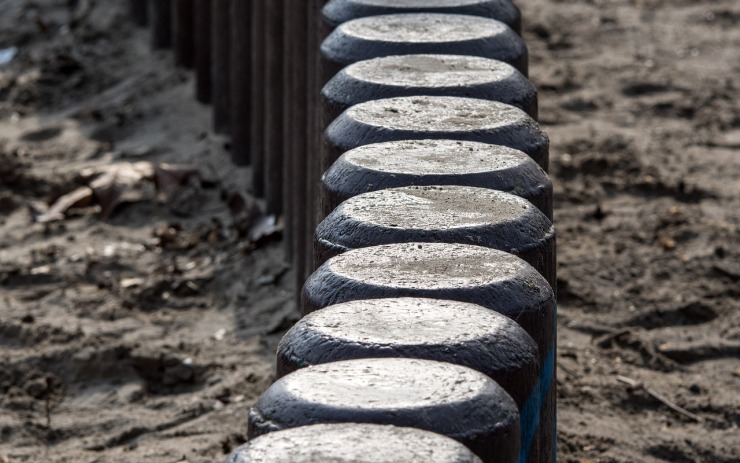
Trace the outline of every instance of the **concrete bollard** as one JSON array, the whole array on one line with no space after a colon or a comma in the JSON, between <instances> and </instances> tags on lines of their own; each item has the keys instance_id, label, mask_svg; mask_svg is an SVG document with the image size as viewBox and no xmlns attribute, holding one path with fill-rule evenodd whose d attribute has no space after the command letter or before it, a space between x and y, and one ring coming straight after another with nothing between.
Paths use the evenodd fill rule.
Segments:
<instances>
[{"instance_id":1,"label":"concrete bollard","mask_svg":"<svg viewBox=\"0 0 740 463\"><path fill-rule=\"evenodd\" d=\"M224 463L358 463L371 461L375 463L404 463L415 462L436 463L481 463L480 459L463 445L445 436L422 430L388 425L344 423L340 424L316 424L269 433L250 441L233 452Z\"/></svg>"},{"instance_id":2,"label":"concrete bollard","mask_svg":"<svg viewBox=\"0 0 740 463\"><path fill-rule=\"evenodd\" d=\"M442 96L419 96L415 97L400 97L369 101L350 107L328 126L319 153L322 174L327 171L342 153L362 145L398 140L439 139L467 140L502 145L521 150L533 157L542 168L547 170L549 143L547 137L534 120L519 108L497 102L478 99ZM318 222L322 216L321 202L312 211ZM311 224L310 231L317 225ZM310 184L315 181L309 178ZM440 117L443 113L448 117Z\"/></svg>"},{"instance_id":3,"label":"concrete bollard","mask_svg":"<svg viewBox=\"0 0 740 463\"><path fill-rule=\"evenodd\" d=\"M514 319L537 343L541 368L540 393L528 406L540 411L539 428L529 430L522 435L522 461L554 461L555 450L556 372L556 309L554 293L545 279L531 266L518 257L493 249L470 245L433 243L409 243L378 246L352 250L328 260L307 280L302 293L302 313L305 315L328 306L356 300L396 297L421 297L474 303L495 311ZM528 449L537 435L542 449L539 455L531 456Z\"/></svg>"},{"instance_id":4,"label":"concrete bollard","mask_svg":"<svg viewBox=\"0 0 740 463\"><path fill-rule=\"evenodd\" d=\"M322 90L323 99L321 125L323 131L346 110L353 106L369 101L388 98L423 95L428 96L453 96L468 97L502 102L516 106L528 113L534 119L537 115L537 93L533 85L516 69L503 62L481 57L453 55L404 55L377 58L358 62L346 67L332 78ZM327 145L322 145L320 153L322 168L326 173L335 157ZM324 214L318 217L323 220ZM322 212L326 211L322 204Z\"/></svg>"},{"instance_id":5,"label":"concrete bollard","mask_svg":"<svg viewBox=\"0 0 740 463\"><path fill-rule=\"evenodd\" d=\"M170 48L172 44L172 5L170 0L153 0L149 2L149 16L151 27L151 41L153 49L161 49Z\"/></svg>"},{"instance_id":6,"label":"concrete bollard","mask_svg":"<svg viewBox=\"0 0 740 463\"><path fill-rule=\"evenodd\" d=\"M230 64L231 54L230 50L231 38L230 24L231 20L231 0L212 0L212 10L211 15L212 25L211 29L212 35L212 49L211 53L212 61L212 92L213 114L213 128L216 133L230 134L231 112L231 79Z\"/></svg>"},{"instance_id":7,"label":"concrete bollard","mask_svg":"<svg viewBox=\"0 0 740 463\"><path fill-rule=\"evenodd\" d=\"M521 36L521 14L518 8L509 0L405 0L401 2L390 0L331 0L322 11L322 17L328 28L332 29L343 23L357 18L389 14L426 12L463 14L491 18L505 23Z\"/></svg>"},{"instance_id":8,"label":"concrete bollard","mask_svg":"<svg viewBox=\"0 0 740 463\"><path fill-rule=\"evenodd\" d=\"M320 148L323 142L323 133L321 129L320 90L326 82L321 80L321 59L319 51L321 43L324 38L323 34L321 16L321 8L326 4L326 0L307 0L308 6L308 19L307 52L308 59L307 78L308 113L307 122L307 142L303 149L306 157L306 187L303 203L306 209L307 219L304 228L305 245L301 255L304 265L303 271L295 269L301 277L298 281L299 289L313 269L312 257L313 253L313 244L311 238L313 231L320 221L319 212L320 179L323 172L321 168Z\"/></svg>"},{"instance_id":9,"label":"concrete bollard","mask_svg":"<svg viewBox=\"0 0 740 463\"><path fill-rule=\"evenodd\" d=\"M267 390L250 410L248 422L248 436L252 438L271 432L310 424L327 423L353 423L390 424L421 429L450 437L465 445L485 462L515 462L519 456L519 415L514 401L498 384L480 372L462 366L425 360L386 358L341 361L302 369L280 379Z\"/></svg>"},{"instance_id":10,"label":"concrete bollard","mask_svg":"<svg viewBox=\"0 0 740 463\"><path fill-rule=\"evenodd\" d=\"M265 11L264 23L265 27L265 53L264 82L265 86L262 96L264 100L264 166L266 210L268 214L282 215L283 209L283 172L284 152L283 123L283 84L284 72L283 61L284 57L283 38L283 1L267 0L264 5Z\"/></svg>"},{"instance_id":11,"label":"concrete bollard","mask_svg":"<svg viewBox=\"0 0 740 463\"><path fill-rule=\"evenodd\" d=\"M319 266L330 258L350 250L386 244L417 242L470 244L504 251L519 257L536 269L548 282L552 288L556 288L556 241L554 227L544 214L523 198L495 190L461 186L410 186L365 193L347 200L331 213L317 228L315 242L315 260Z\"/></svg>"},{"instance_id":12,"label":"concrete bollard","mask_svg":"<svg viewBox=\"0 0 740 463\"><path fill-rule=\"evenodd\" d=\"M148 25L149 15L148 8L149 10L148 0L129 0L129 12L136 25L140 27L145 27Z\"/></svg>"},{"instance_id":13,"label":"concrete bollard","mask_svg":"<svg viewBox=\"0 0 740 463\"><path fill-rule=\"evenodd\" d=\"M547 172L550 141L534 120L523 111L512 106L497 102L469 98L420 96L416 97L402 97L371 101L351 107L332 123L326 131L325 170L342 154L350 149L369 144L392 141L430 139L444 139L474 141L505 146L523 151L531 157Z\"/></svg>"},{"instance_id":14,"label":"concrete bollard","mask_svg":"<svg viewBox=\"0 0 740 463\"><path fill-rule=\"evenodd\" d=\"M265 194L265 181L264 177L265 163L265 157L264 120L263 120L265 100L263 96L265 92L264 69L266 57L265 52L266 43L265 38L265 3L271 0L251 0L251 22L250 26L251 36L250 85L251 85L250 96L251 101L250 108L249 145L250 161L252 168L253 188L255 196L263 198Z\"/></svg>"},{"instance_id":15,"label":"concrete bollard","mask_svg":"<svg viewBox=\"0 0 740 463\"><path fill-rule=\"evenodd\" d=\"M356 62L379 57L415 54L444 54L476 56L499 60L510 64L526 76L528 67L527 49L522 39L507 26L496 20L467 15L420 13L409 14L385 15L356 19L340 25L321 44L323 82L326 82L343 68Z\"/></svg>"},{"instance_id":16,"label":"concrete bollard","mask_svg":"<svg viewBox=\"0 0 740 463\"><path fill-rule=\"evenodd\" d=\"M211 0L195 0L195 63L196 85L196 100L201 103L208 105L211 101L212 84L211 71L211 11L212 9Z\"/></svg>"},{"instance_id":17,"label":"concrete bollard","mask_svg":"<svg viewBox=\"0 0 740 463\"><path fill-rule=\"evenodd\" d=\"M302 285L305 264L303 254L306 244L306 236L310 233L305 230L307 216L305 207L306 183L306 158L308 97L306 85L307 81L308 49L307 50L308 2L294 2L290 0L284 0L285 47L284 62L285 69L283 110L285 149L284 178L284 203L286 258L292 265L295 270L297 288Z\"/></svg>"},{"instance_id":18,"label":"concrete bollard","mask_svg":"<svg viewBox=\"0 0 740 463\"><path fill-rule=\"evenodd\" d=\"M307 366L352 359L393 357L425 359L462 365L484 373L495 381L512 396L520 411L520 429L524 432L537 426L537 410L525 407L531 397L539 394L539 367L536 343L521 327L512 320L491 310L472 304L452 301L418 298L391 298L348 302L328 307L310 314L297 323L281 340L277 353L277 373L280 377ZM540 455L538 438L531 443L530 454Z\"/></svg>"},{"instance_id":19,"label":"concrete bollard","mask_svg":"<svg viewBox=\"0 0 740 463\"><path fill-rule=\"evenodd\" d=\"M454 185L486 188L511 193L526 199L553 221L552 184L546 173L525 153L511 148L474 142L450 140L408 140L365 145L344 153L322 177L322 201L324 217L339 206L343 201L366 192L408 186Z\"/></svg>"},{"instance_id":20,"label":"concrete bollard","mask_svg":"<svg viewBox=\"0 0 740 463\"><path fill-rule=\"evenodd\" d=\"M172 5L174 21L174 38L175 60L176 65L188 69L192 69L195 64L195 0L172 0Z\"/></svg>"},{"instance_id":21,"label":"concrete bollard","mask_svg":"<svg viewBox=\"0 0 740 463\"><path fill-rule=\"evenodd\" d=\"M327 125L350 107L370 100L419 95L468 97L496 101L518 107L537 121L537 91L530 81L509 64L495 60L472 56L426 54L383 57L357 62L343 69L328 82L322 90L324 113L322 119Z\"/></svg>"},{"instance_id":22,"label":"concrete bollard","mask_svg":"<svg viewBox=\"0 0 740 463\"><path fill-rule=\"evenodd\" d=\"M480 3L480 0L431 0L422 2L418 0L400 2L380 1L360 1L350 8L351 3L335 3L331 7L327 4L325 8L331 10L322 12L322 18L316 33L310 35L322 40L330 34L338 22L332 22L332 17L339 18L335 14L343 14L342 10L349 7L352 20L362 18L366 12L368 16L380 13L378 9L389 8L400 11L415 12L432 11L450 13L460 13L459 16L475 14L474 9L486 17L491 16L491 9L478 9L472 3ZM326 168L322 169L321 152L323 148L323 134L330 120L323 120L318 101L310 101L311 115L315 120L310 129L308 149L307 190L307 210L310 211L306 227L310 232L306 243L311 243L310 234L322 218L318 201L320 178ZM322 87L328 80L345 65L335 63L333 66L323 57L319 62L315 63L315 71L309 74L309 90L311 95L317 86ZM313 267L311 260L312 250L309 244L305 249L306 270L302 276L305 280ZM526 48L519 38L510 32L504 36L509 37L515 45L524 49L526 62ZM363 55L355 51L351 51L352 62L382 55ZM459 48L460 52L454 54L477 55L475 51L471 52L467 44L462 44L465 49ZM424 47L413 51L407 48L394 54L424 53ZM443 48L437 49L436 45L427 52L442 53L451 53ZM491 34L492 30L480 31L482 35ZM375 33L375 37L383 41L382 34ZM477 43L482 44L487 40L482 37ZM421 25L421 31L429 25ZM308 49L314 49L314 44ZM464 29L471 24L468 22ZM326 40L322 46L327 44Z\"/></svg>"},{"instance_id":23,"label":"concrete bollard","mask_svg":"<svg viewBox=\"0 0 740 463\"><path fill-rule=\"evenodd\" d=\"M239 166L249 165L251 156L250 149L250 130L253 120L251 113L252 98L251 93L251 65L252 43L251 16L252 8L249 2L236 0L231 2L231 47L230 68L231 100L230 104L231 116L231 158L233 163Z\"/></svg>"}]
</instances>

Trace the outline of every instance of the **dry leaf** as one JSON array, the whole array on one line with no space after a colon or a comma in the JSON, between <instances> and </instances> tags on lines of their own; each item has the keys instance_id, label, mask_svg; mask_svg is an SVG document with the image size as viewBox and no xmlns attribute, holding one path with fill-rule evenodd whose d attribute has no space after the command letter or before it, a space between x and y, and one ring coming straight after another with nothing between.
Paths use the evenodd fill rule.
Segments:
<instances>
[{"instance_id":1,"label":"dry leaf","mask_svg":"<svg viewBox=\"0 0 740 463\"><path fill-rule=\"evenodd\" d=\"M109 218L118 205L124 202L133 202L138 201L150 194L147 190L147 185L152 184L160 190L169 195L176 190L178 186L186 180L194 177L200 179L200 173L194 167L168 164L154 164L150 162L142 161L134 163L123 162L106 166L84 169L81 173L81 178L87 185L59 198L45 213L35 215L34 219L38 222L49 222L63 219L67 211L75 207L82 207L89 206L94 200L101 208L101 217L105 219Z\"/></svg>"},{"instance_id":2,"label":"dry leaf","mask_svg":"<svg viewBox=\"0 0 740 463\"><path fill-rule=\"evenodd\" d=\"M71 192L62 196L44 213L35 216L34 221L41 223L47 223L63 219L68 210L75 208L87 207L92 204L93 198L93 190L88 187L81 187Z\"/></svg>"},{"instance_id":3,"label":"dry leaf","mask_svg":"<svg viewBox=\"0 0 740 463\"><path fill-rule=\"evenodd\" d=\"M282 232L282 225L274 215L266 215L255 219L248 233L248 239L255 243L279 233Z\"/></svg>"},{"instance_id":4,"label":"dry leaf","mask_svg":"<svg viewBox=\"0 0 740 463\"><path fill-rule=\"evenodd\" d=\"M154 166L154 182L158 189L166 195L170 195L176 191L178 187L188 180L192 178L199 180L201 179L199 171L193 167L181 165L176 165L163 163Z\"/></svg>"},{"instance_id":5,"label":"dry leaf","mask_svg":"<svg viewBox=\"0 0 740 463\"><path fill-rule=\"evenodd\" d=\"M153 179L154 175L154 168L152 164L147 162L140 162L136 163L119 163L109 166L99 175L91 181L89 185L94 191L97 202L101 207L101 217L105 219L109 218L115 208L128 196L128 200L133 201L139 200L144 196L141 194L136 194L137 188L142 180L147 179Z\"/></svg>"}]
</instances>

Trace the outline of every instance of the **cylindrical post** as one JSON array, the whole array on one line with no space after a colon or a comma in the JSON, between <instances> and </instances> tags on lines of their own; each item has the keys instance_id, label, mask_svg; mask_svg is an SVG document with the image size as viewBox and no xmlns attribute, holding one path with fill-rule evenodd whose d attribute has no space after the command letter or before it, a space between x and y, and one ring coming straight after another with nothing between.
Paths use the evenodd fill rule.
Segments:
<instances>
[{"instance_id":1,"label":"cylindrical post","mask_svg":"<svg viewBox=\"0 0 740 463\"><path fill-rule=\"evenodd\" d=\"M279 377L309 366L344 360L393 357L425 359L461 365L477 370L493 379L509 393L519 407L521 418L521 431L524 436L537 425L536 409L527 406L531 396L539 394L539 363L536 343L517 323L501 314L477 305L462 302L420 298L385 298L381 299L355 301L334 305L312 313L300 320L281 340L277 352L277 373ZM531 452L539 455L539 437L532 442Z\"/></svg>"},{"instance_id":2,"label":"cylindrical post","mask_svg":"<svg viewBox=\"0 0 740 463\"><path fill-rule=\"evenodd\" d=\"M340 25L325 39L321 46L322 62L322 76L325 83L343 68L355 62L381 57L414 54L443 54L476 56L499 60L510 64L526 76L528 69L528 50L522 39L503 23L492 19L473 16L452 14L415 13L412 14L375 16L357 19Z\"/></svg>"},{"instance_id":3,"label":"cylindrical post","mask_svg":"<svg viewBox=\"0 0 740 463\"><path fill-rule=\"evenodd\" d=\"M422 12L462 14L485 17L498 20L506 24L521 36L521 14L518 8L509 0L442 0L388 1L382 2L363 0L331 0L322 11L324 22L332 29L343 23L362 17L402 13L418 13Z\"/></svg>"},{"instance_id":4,"label":"cylindrical post","mask_svg":"<svg viewBox=\"0 0 740 463\"><path fill-rule=\"evenodd\" d=\"M231 32L230 28L231 14L230 0L213 0L211 17L212 21L212 91L213 113L213 126L214 132L228 134L230 130L231 90L230 54Z\"/></svg>"},{"instance_id":5,"label":"cylindrical post","mask_svg":"<svg viewBox=\"0 0 740 463\"><path fill-rule=\"evenodd\" d=\"M250 164L251 155L250 150L250 139L251 127L254 120L251 113L252 96L251 76L252 33L251 26L251 18L252 8L249 1L235 0L231 2L231 108L231 159L237 165L242 166Z\"/></svg>"},{"instance_id":6,"label":"cylindrical post","mask_svg":"<svg viewBox=\"0 0 740 463\"><path fill-rule=\"evenodd\" d=\"M265 3L272 0L252 0L248 2L251 7L251 50L250 79L251 89L250 93L251 101L250 107L251 121L249 135L249 149L253 180L253 191L256 197L263 198L265 194L265 180L264 176L265 166L264 113L264 100L263 96L265 92L264 72L265 60Z\"/></svg>"},{"instance_id":7,"label":"cylindrical post","mask_svg":"<svg viewBox=\"0 0 740 463\"><path fill-rule=\"evenodd\" d=\"M441 1L405 2L401 6L396 2L364 2L359 0L346 2L329 2L321 13L321 20L316 23L317 31L313 36L321 38L330 35L321 45L323 57L317 64L317 70L314 77L321 87L345 65L361 60L393 54L426 53L447 53L486 56L493 53L493 57L506 58L506 52L495 54L494 48L501 47L521 56L518 64L526 63L526 48L519 38L504 23L488 18L515 18L520 16L517 8L503 4L508 0L462 0L458 2ZM416 24L416 31L405 35L397 33L410 26L414 17L419 20L419 15L402 15L405 19L381 33L372 30L379 19L364 18L397 10L398 12L425 11L451 13L451 22L464 22L464 29L474 29L470 31L456 31L459 37L468 33L467 40L452 45L453 50L443 45L450 35L446 33L439 43L418 44L412 36L420 31L434 35L425 15L421 17L422 24ZM309 133L313 133L308 145L309 167L307 171L307 208L312 216L307 223L308 243L315 227L322 218L320 206L314 198L320 193L311 189L320 183L321 176L327 167L322 161L324 146L322 136L330 121L323 118L319 103L309 105L314 108L312 116L315 120ZM330 32L343 21L363 17L346 30ZM310 256L307 260L305 279L312 268ZM438 19L447 15L433 14L431 20ZM389 16L379 18L380 24ZM356 27L369 29L361 32ZM477 19L468 15L481 15ZM356 35L370 34L365 38ZM396 32L396 37L388 38ZM309 245L307 255L311 253Z\"/></svg>"},{"instance_id":8,"label":"cylindrical post","mask_svg":"<svg viewBox=\"0 0 740 463\"><path fill-rule=\"evenodd\" d=\"M505 61L526 75L527 67L527 49L520 37L504 24L494 19L458 14L415 13L410 14L363 17L343 24L336 28L322 43L319 80L322 84L327 82L346 66L360 61L392 55L425 54L440 54L474 56ZM322 175L336 158L323 140L319 140L314 146L319 158L319 167L312 172L313 177L309 177L309 184L319 183ZM322 135L331 122L330 117L336 114L336 109L328 107L317 116L319 126L317 132ZM322 218L321 207L314 204L314 213L318 215L318 221ZM372 99L382 97L362 95L359 99ZM352 94L354 89L338 89ZM409 89L409 94L417 94L413 89ZM477 92L483 95L484 89ZM315 223L308 229L313 230Z\"/></svg>"},{"instance_id":9,"label":"cylindrical post","mask_svg":"<svg viewBox=\"0 0 740 463\"><path fill-rule=\"evenodd\" d=\"M544 214L523 198L499 191L472 187L456 186L411 186L365 193L347 200L331 213L317 228L315 242L315 261L318 266L328 259L349 250L386 244L415 242L456 243L482 246L503 251L518 256L535 268L548 282L553 289L556 285L556 244L554 227Z\"/></svg>"},{"instance_id":10,"label":"cylindrical post","mask_svg":"<svg viewBox=\"0 0 740 463\"><path fill-rule=\"evenodd\" d=\"M248 437L252 438L271 432L318 423L357 423L390 424L422 429L451 437L465 445L486 463L514 463L519 457L520 432L519 414L515 402L504 389L484 374L463 366L425 360L393 358L340 361L301 369L280 379L267 390L250 410L248 420Z\"/></svg>"},{"instance_id":11,"label":"cylindrical post","mask_svg":"<svg viewBox=\"0 0 740 463\"><path fill-rule=\"evenodd\" d=\"M538 114L537 91L531 82L511 65L497 60L473 56L434 54L419 54L384 57L365 60L349 65L334 76L322 89L323 106L325 113L322 119L327 125L350 107L370 100L417 95L470 97L504 103L520 108L536 121Z\"/></svg>"},{"instance_id":12,"label":"cylindrical post","mask_svg":"<svg viewBox=\"0 0 740 463\"><path fill-rule=\"evenodd\" d=\"M320 191L320 179L323 172L321 168L320 153L323 137L320 120L321 111L320 106L320 91L325 82L321 80L321 56L319 51L325 30L321 18L321 9L327 0L308 0L308 29L307 52L308 58L307 89L308 101L307 142L304 148L307 159L306 172L306 182L305 205L307 213L307 219L305 229L306 234L304 250L304 257L303 281L307 278L313 269L313 245L312 240L313 232L320 221L319 195Z\"/></svg>"},{"instance_id":13,"label":"cylindrical post","mask_svg":"<svg viewBox=\"0 0 740 463\"><path fill-rule=\"evenodd\" d=\"M288 429L267 434L252 440L235 450L224 463L273 463L277 462L308 463L330 462L335 463L355 463L372 459L373 463L407 463L412 462L439 463L482 463L480 459L463 445L445 436L418 429L386 425L343 423L339 424L318 424Z\"/></svg>"},{"instance_id":14,"label":"cylindrical post","mask_svg":"<svg viewBox=\"0 0 740 463\"><path fill-rule=\"evenodd\" d=\"M329 126L326 132L326 147L324 160L327 170L342 153L359 146L388 141L434 139L444 139L474 141L505 146L523 151L531 157L546 171L548 167L549 140L536 122L521 109L498 102L469 98L426 96L393 98L370 101L352 107L346 111Z\"/></svg>"},{"instance_id":15,"label":"cylindrical post","mask_svg":"<svg viewBox=\"0 0 740 463\"><path fill-rule=\"evenodd\" d=\"M195 0L195 55L196 77L196 100L204 104L210 104L212 93L211 58L211 22L212 0Z\"/></svg>"},{"instance_id":16,"label":"cylindrical post","mask_svg":"<svg viewBox=\"0 0 740 463\"><path fill-rule=\"evenodd\" d=\"M365 2L361 0L331 1L323 9L316 36L321 37L329 36L321 47L324 57L319 62L316 78L321 87L345 65L361 60L394 54L425 53L448 53L485 56L493 52L493 47L500 46L522 56L516 65L523 65L527 60L526 48L517 35L503 23L489 18L503 19L518 27L519 10L505 0L461 0L457 2L431 0L410 2ZM463 29L473 29L478 32L468 31L469 37L480 46L463 41L463 46L453 51L434 43L424 44L412 51L416 44L413 35L419 31L429 32L435 30L424 18L415 31L405 37L399 35L390 39L396 25L380 33L371 31L378 20L366 17L390 12L418 12L451 13L452 21L465 22ZM330 121L323 118L319 105L315 104L312 116L315 120L312 138L308 145L309 166L307 170L308 198L307 208L314 217L307 224L307 241L311 242L311 233L322 217L320 206L314 199L318 193L310 188L319 183L326 166L321 160L324 147L322 136ZM367 41L361 37L352 37L359 40L345 40L346 31L331 31L342 22L362 18L350 23L369 26L361 35L368 33ZM413 13L404 16L400 29L410 25L409 18L414 18ZM306 278L312 267L307 257ZM379 17L382 24L389 15ZM494 57L505 58L505 52ZM449 15L433 14L435 18ZM349 35L354 36L353 29L352 25ZM466 33L458 30L458 35ZM476 23L484 27L475 27Z\"/></svg>"},{"instance_id":17,"label":"cylindrical post","mask_svg":"<svg viewBox=\"0 0 740 463\"><path fill-rule=\"evenodd\" d=\"M327 82L340 73L346 66L363 61L390 56L418 54L438 54L472 56L505 62L526 75L527 65L527 50L523 41L506 25L493 19L457 14L414 13L410 14L373 16L361 18L340 25L321 44L321 81ZM330 85L325 89L327 96L325 109L319 118L321 133L330 125L342 106L339 102L342 98L332 93L355 93L356 88L342 87L334 89ZM326 144L318 143L321 169L317 181L336 158ZM359 101L381 98L382 88L368 88L369 92L360 94ZM421 95L449 94L443 90L439 92L408 88L402 95ZM468 96L482 97L491 92L484 89L471 89ZM451 74L456 73L453 68L437 60L435 66L439 69L446 69ZM451 95L456 95L452 75L447 89ZM370 71L367 78L378 80L381 76ZM404 61L414 62L414 58L400 57L402 67ZM398 79L404 79L404 72L396 72ZM422 87L435 87L425 82ZM527 80L521 75L520 83ZM425 64L417 61L417 67ZM456 79L464 79L459 74ZM499 95L508 93L497 91ZM536 95L532 88L530 94Z\"/></svg>"},{"instance_id":18,"label":"cylindrical post","mask_svg":"<svg viewBox=\"0 0 740 463\"><path fill-rule=\"evenodd\" d=\"M152 47L155 49L162 49L171 47L172 43L172 3L168 0L153 0L149 2L149 14L151 26L151 33Z\"/></svg>"},{"instance_id":19,"label":"cylindrical post","mask_svg":"<svg viewBox=\"0 0 740 463\"><path fill-rule=\"evenodd\" d=\"M130 14L134 21L137 26L142 27L146 27L148 24L149 15L148 8L149 10L148 0L129 0L129 8Z\"/></svg>"},{"instance_id":20,"label":"cylindrical post","mask_svg":"<svg viewBox=\"0 0 740 463\"><path fill-rule=\"evenodd\" d=\"M549 284L535 269L520 258L504 252L484 247L459 244L427 243L408 243L378 246L352 250L328 260L309 278L304 287L302 309L304 315L334 304L357 300L397 297L421 297L474 303L503 314L516 321L537 343L541 368L539 395L533 398L531 406L539 410L539 427L523 436L523 455L530 447L529 441L538 433L543 451L532 459L539 462L554 461L555 449L556 375L556 311L555 296ZM531 461L526 453L524 461Z\"/></svg>"},{"instance_id":21,"label":"cylindrical post","mask_svg":"<svg viewBox=\"0 0 740 463\"><path fill-rule=\"evenodd\" d=\"M282 215L283 209L283 171L284 153L283 120L283 85L284 73L283 62L285 52L283 48L283 2L276 0L267 0L265 4L265 58L264 75L265 89L262 95L264 101L265 179L265 190L266 210L268 214Z\"/></svg>"},{"instance_id":22,"label":"cylindrical post","mask_svg":"<svg viewBox=\"0 0 740 463\"><path fill-rule=\"evenodd\" d=\"M173 3L174 29L175 61L176 65L189 69L193 68L195 64L195 0L172 0Z\"/></svg>"},{"instance_id":23,"label":"cylindrical post","mask_svg":"<svg viewBox=\"0 0 740 463\"><path fill-rule=\"evenodd\" d=\"M453 140L405 140L360 146L344 153L322 177L322 201L324 216L328 215L344 201L363 193L391 188L413 186L455 185L484 188L511 193L528 200L552 221L553 217L553 188L550 178L531 158L521 151L499 145Z\"/></svg>"},{"instance_id":24,"label":"cylindrical post","mask_svg":"<svg viewBox=\"0 0 740 463\"><path fill-rule=\"evenodd\" d=\"M501 102L520 108L533 118L537 118L537 92L533 85L518 71L509 64L482 57L432 54L428 55L410 55L383 57L357 62L347 67L334 76L322 90L323 106L322 127L326 127L350 107L369 101L388 98L420 95L431 96L450 96L467 97ZM328 146L324 145L321 152L323 169L329 169L334 158ZM322 214L328 212L322 196Z\"/></svg>"},{"instance_id":25,"label":"cylindrical post","mask_svg":"<svg viewBox=\"0 0 740 463\"><path fill-rule=\"evenodd\" d=\"M307 94L307 17L308 5L306 1L296 2L289 0L284 0L284 31L285 51L284 58L285 74L283 128L285 143L284 184L284 213L286 228L286 259L291 262L296 276L296 286L298 290L303 282L304 259L306 210L304 206L306 186Z\"/></svg>"}]
</instances>

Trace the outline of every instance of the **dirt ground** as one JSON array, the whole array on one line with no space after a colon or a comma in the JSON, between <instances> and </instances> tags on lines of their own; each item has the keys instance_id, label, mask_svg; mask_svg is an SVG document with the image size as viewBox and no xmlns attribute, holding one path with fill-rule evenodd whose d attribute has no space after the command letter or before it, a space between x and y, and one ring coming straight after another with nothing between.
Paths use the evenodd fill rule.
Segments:
<instances>
[{"instance_id":1,"label":"dirt ground","mask_svg":"<svg viewBox=\"0 0 740 463\"><path fill-rule=\"evenodd\" d=\"M0 68L0 462L217 462L244 439L247 407L271 381L274 349L283 332L297 319L290 283L294 276L284 261L280 240L253 210L249 169L230 165L227 141L211 133L209 109L194 102L192 75L174 67L170 52L150 52L147 33L127 22L124 0L0 0L0 59L18 53ZM569 462L740 462L740 123L740 26L740 4L735 0L530 0L521 2L531 59L530 73L540 92L540 118L551 138L559 253L559 460ZM135 202L119 206L106 220L94 204L69 210L65 219L40 224L51 201L84 185L83 169L141 162L191 164L202 174L177 190L143 180L124 193Z\"/></svg>"}]
</instances>

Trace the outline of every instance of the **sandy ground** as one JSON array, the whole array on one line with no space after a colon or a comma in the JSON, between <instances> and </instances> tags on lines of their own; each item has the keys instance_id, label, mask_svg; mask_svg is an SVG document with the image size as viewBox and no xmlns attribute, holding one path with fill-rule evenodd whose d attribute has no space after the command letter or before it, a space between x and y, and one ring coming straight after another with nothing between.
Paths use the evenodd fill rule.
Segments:
<instances>
[{"instance_id":1,"label":"sandy ground","mask_svg":"<svg viewBox=\"0 0 740 463\"><path fill-rule=\"evenodd\" d=\"M194 102L192 75L174 68L169 52L150 52L147 33L126 22L125 1L0 0L0 51L17 46L17 56L0 67L0 462L218 462L245 437L246 408L271 381L274 349L281 335L297 318L279 236L255 237L248 170L231 166L226 142L210 133L209 109ZM683 0L533 0L522 2L532 78L540 90L541 121L551 136L559 251L559 459L568 462L740 462L740 284L740 109L737 98L740 72L740 5L734 0L697 1ZM143 161L197 165L202 178L174 191L157 191L145 180L126 194L137 201L117 207L109 219L101 220L97 206L75 208L61 221L34 223L50 201L81 186L83 169Z\"/></svg>"}]
</instances>

